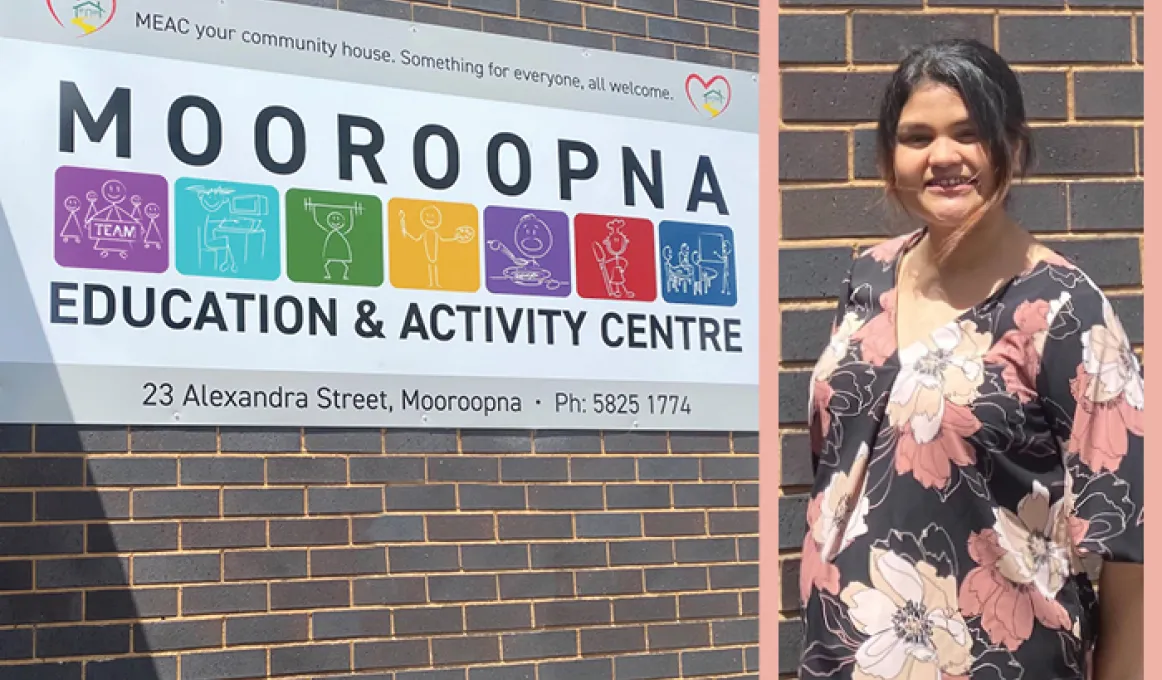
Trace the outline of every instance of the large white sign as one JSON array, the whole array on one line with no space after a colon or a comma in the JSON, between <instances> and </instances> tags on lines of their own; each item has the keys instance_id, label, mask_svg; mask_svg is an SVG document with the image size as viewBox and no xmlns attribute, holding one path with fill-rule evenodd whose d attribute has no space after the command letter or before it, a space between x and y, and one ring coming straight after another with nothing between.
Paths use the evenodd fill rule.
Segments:
<instances>
[{"instance_id":1,"label":"large white sign","mask_svg":"<svg viewBox=\"0 0 1162 680\"><path fill-rule=\"evenodd\" d=\"M0 3L0 63L8 64L0 92L0 422L578 428L757 429L758 283L757 85L754 75L255 0L187 3L26 0Z\"/></svg>"}]
</instances>

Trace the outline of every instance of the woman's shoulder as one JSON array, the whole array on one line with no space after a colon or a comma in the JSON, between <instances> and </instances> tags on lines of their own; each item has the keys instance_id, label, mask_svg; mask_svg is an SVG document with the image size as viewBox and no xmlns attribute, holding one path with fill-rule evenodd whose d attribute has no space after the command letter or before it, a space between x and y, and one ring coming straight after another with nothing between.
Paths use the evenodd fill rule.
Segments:
<instances>
[{"instance_id":1,"label":"woman's shoulder","mask_svg":"<svg viewBox=\"0 0 1162 680\"><path fill-rule=\"evenodd\" d=\"M847 274L847 282L852 289L862 286L870 286L877 289L890 288L895 285L891 274L897 261L906 248L923 233L919 229L908 233L888 238L874 245L862 248L855 254Z\"/></svg>"},{"instance_id":2,"label":"woman's shoulder","mask_svg":"<svg viewBox=\"0 0 1162 680\"><path fill-rule=\"evenodd\" d=\"M863 249L856 255L856 262L869 261L884 265L890 264L897 258L907 245L921 234L923 230L915 230L901 235L889 238L875 245Z\"/></svg>"},{"instance_id":3,"label":"woman's shoulder","mask_svg":"<svg viewBox=\"0 0 1162 680\"><path fill-rule=\"evenodd\" d=\"M1089 272L1075 261L1056 250L1042 246L1035 264L1021 280L1024 294L1043 299L1051 299L1070 300L1076 305L1091 307L1100 315L1104 306L1109 304L1106 293Z\"/></svg>"},{"instance_id":4,"label":"woman's shoulder","mask_svg":"<svg viewBox=\"0 0 1162 680\"><path fill-rule=\"evenodd\" d=\"M1118 309L1099 283L1079 264L1055 251L1051 251L1040 259L1006 294L1006 305L1013 314L1013 322L1024 332L1035 328L1044 330L1045 354L1055 354L1050 345L1073 349L1079 342L1085 345L1091 332L1110 332L1120 351L1130 349L1132 336L1127 333Z\"/></svg>"}]
</instances>

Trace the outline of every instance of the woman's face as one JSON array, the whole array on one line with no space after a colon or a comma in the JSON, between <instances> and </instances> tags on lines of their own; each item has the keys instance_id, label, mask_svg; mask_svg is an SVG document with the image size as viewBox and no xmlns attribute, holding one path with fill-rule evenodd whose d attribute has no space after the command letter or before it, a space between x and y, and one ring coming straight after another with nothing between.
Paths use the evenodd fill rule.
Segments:
<instances>
[{"instance_id":1,"label":"woman's face","mask_svg":"<svg viewBox=\"0 0 1162 680\"><path fill-rule=\"evenodd\" d=\"M902 111L897 131L894 166L900 199L911 213L916 214L934 229L954 229L962 224L985 203L994 189L993 169L963 101L955 90L940 84L924 84L916 89Z\"/></svg>"}]
</instances>

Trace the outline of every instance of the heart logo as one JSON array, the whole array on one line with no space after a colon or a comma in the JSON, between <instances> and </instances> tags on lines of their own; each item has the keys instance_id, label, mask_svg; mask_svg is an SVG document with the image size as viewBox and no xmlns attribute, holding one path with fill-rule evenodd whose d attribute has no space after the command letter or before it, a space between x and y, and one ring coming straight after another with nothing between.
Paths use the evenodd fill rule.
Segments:
<instances>
[{"instance_id":1,"label":"heart logo","mask_svg":"<svg viewBox=\"0 0 1162 680\"><path fill-rule=\"evenodd\" d=\"M691 73L686 79L685 88L688 99L695 110L709 119L715 118L722 114L729 106L732 94L730 83L723 75L716 75L707 81L695 73Z\"/></svg>"},{"instance_id":2,"label":"heart logo","mask_svg":"<svg viewBox=\"0 0 1162 680\"><path fill-rule=\"evenodd\" d=\"M52 16L61 27L69 28L75 32L76 37L82 37L90 35L99 31L111 23L117 12L118 0L46 0L47 7Z\"/></svg>"}]
</instances>

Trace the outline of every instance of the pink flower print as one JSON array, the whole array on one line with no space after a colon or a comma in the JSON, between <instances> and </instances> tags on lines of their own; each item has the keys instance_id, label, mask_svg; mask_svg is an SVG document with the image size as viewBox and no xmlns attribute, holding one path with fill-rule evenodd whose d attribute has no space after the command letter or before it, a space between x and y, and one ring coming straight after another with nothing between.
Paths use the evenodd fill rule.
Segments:
<instances>
[{"instance_id":1,"label":"pink flower print","mask_svg":"<svg viewBox=\"0 0 1162 680\"><path fill-rule=\"evenodd\" d=\"M980 616L982 628L994 644L1003 645L1011 651L1016 650L1031 636L1034 620L1040 621L1046 627L1062 630L1070 629L1071 623L1068 613L1056 600L1048 599L1032 585L1015 583L1007 579L997 565L1006 555L1006 550L1000 545L997 533L991 528L970 536L968 547L970 555L979 565L967 574L961 586L959 599L961 613L965 616Z\"/></svg>"},{"instance_id":2,"label":"pink flower print","mask_svg":"<svg viewBox=\"0 0 1162 680\"><path fill-rule=\"evenodd\" d=\"M968 548L971 557L979 566L970 571L962 584L960 600L962 613L967 616L980 615L982 627L993 642L1014 651L1031 636L1035 620L1050 629L1070 630L1074 622L1056 597L1068 578L1078 557L1073 547L1077 532L1086 530L1072 518L1073 502L1069 493L1051 505L1048 489L1034 481L1033 490L1020 501L1015 513L1006 508L994 509L995 527L970 536Z\"/></svg>"},{"instance_id":3,"label":"pink flower print","mask_svg":"<svg viewBox=\"0 0 1162 680\"><path fill-rule=\"evenodd\" d=\"M1130 433L1144 437L1144 385L1138 360L1124 331L1108 302L1103 302L1105 325L1095 325L1082 334L1083 358L1071 383L1072 393L1077 403L1069 446L1091 470L1116 472L1128 450Z\"/></svg>"},{"instance_id":4,"label":"pink flower print","mask_svg":"<svg viewBox=\"0 0 1162 680\"><path fill-rule=\"evenodd\" d=\"M887 359L896 351L895 320L896 297L897 291L893 288L880 295L879 302L883 311L875 316L852 335L851 339L860 345L861 356L863 360L877 366L882 366Z\"/></svg>"},{"instance_id":5,"label":"pink flower print","mask_svg":"<svg viewBox=\"0 0 1162 680\"><path fill-rule=\"evenodd\" d=\"M1037 398L1036 383L1040 370L1044 347L1052 321L1069 299L1069 293L1063 293L1058 300L1036 300L1022 302L1014 311L1014 321L1016 328L1005 333L993 346L986 357L986 363L1002 366L1002 376L1008 392L1017 396L1021 403L1027 403Z\"/></svg>"},{"instance_id":6,"label":"pink flower print","mask_svg":"<svg viewBox=\"0 0 1162 680\"><path fill-rule=\"evenodd\" d=\"M943 409L937 434L930 439L921 440L909 422L903 426L897 446L895 462L898 474L911 474L923 487L942 489L946 487L951 477L952 464L967 466L974 464L976 459L975 452L967 438L980 429L981 424L968 407L945 403Z\"/></svg>"},{"instance_id":7,"label":"pink flower print","mask_svg":"<svg viewBox=\"0 0 1162 680\"><path fill-rule=\"evenodd\" d=\"M900 434L896 455L896 467L899 474L910 473L927 488L943 488L951 476L951 462L961 466L973 463L976 454L966 439L982 426L969 407L976 398L984 377L984 357L991 344L991 334L977 332L971 320L936 329L927 341L916 343L900 351L901 371L892 389L887 410L889 420Z\"/></svg>"},{"instance_id":8,"label":"pink flower print","mask_svg":"<svg viewBox=\"0 0 1162 680\"><path fill-rule=\"evenodd\" d=\"M817 454L823 450L824 443L830 430L831 413L828 407L833 391L829 383L825 381L812 381L810 390L809 413L811 450Z\"/></svg>"},{"instance_id":9,"label":"pink flower print","mask_svg":"<svg viewBox=\"0 0 1162 680\"><path fill-rule=\"evenodd\" d=\"M800 565L800 594L801 602L806 602L810 596L813 587L834 594L838 593L840 585L840 574L836 565L824 559L821 553L819 545L815 539L815 527L819 524L822 513L823 494L820 493L810 500L807 511L808 531L804 539Z\"/></svg>"}]
</instances>

